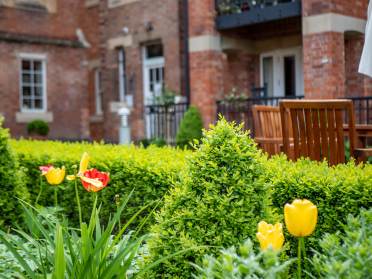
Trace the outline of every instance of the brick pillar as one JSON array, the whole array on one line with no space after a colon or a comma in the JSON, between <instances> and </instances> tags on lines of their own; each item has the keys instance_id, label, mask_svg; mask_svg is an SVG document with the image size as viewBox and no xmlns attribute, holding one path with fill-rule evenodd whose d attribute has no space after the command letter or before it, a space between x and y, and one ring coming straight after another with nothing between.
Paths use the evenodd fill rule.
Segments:
<instances>
[{"instance_id":1,"label":"brick pillar","mask_svg":"<svg viewBox=\"0 0 372 279\"><path fill-rule=\"evenodd\" d=\"M361 41L359 37L364 33L367 12L368 0L355 0L351 1L339 0L326 1L322 0L302 0L303 30L304 71L305 93L306 98L333 98L352 95L363 95L363 91L367 92L366 85L363 89L363 78L357 71L360 58L361 46Z\"/></svg>"},{"instance_id":2,"label":"brick pillar","mask_svg":"<svg viewBox=\"0 0 372 279\"><path fill-rule=\"evenodd\" d=\"M206 127L216 119L216 101L223 93L223 68L225 56L220 49L219 35L215 28L215 16L216 16L214 0L189 0L189 46L190 78L191 104L196 106L200 109L203 119L204 124Z\"/></svg>"},{"instance_id":3,"label":"brick pillar","mask_svg":"<svg viewBox=\"0 0 372 279\"><path fill-rule=\"evenodd\" d=\"M345 71L344 34L335 32L325 32L323 33L304 35L303 38L304 75L304 80L305 98L335 98L345 96Z\"/></svg>"}]
</instances>

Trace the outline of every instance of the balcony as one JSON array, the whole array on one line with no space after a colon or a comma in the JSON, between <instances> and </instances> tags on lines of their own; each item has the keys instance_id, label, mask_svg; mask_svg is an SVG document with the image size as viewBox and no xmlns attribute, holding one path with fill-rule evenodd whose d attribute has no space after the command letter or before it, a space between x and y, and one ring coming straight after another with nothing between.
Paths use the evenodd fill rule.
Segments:
<instances>
[{"instance_id":1,"label":"balcony","mask_svg":"<svg viewBox=\"0 0 372 279\"><path fill-rule=\"evenodd\" d=\"M279 20L300 17L302 13L301 6L301 0L216 0L217 15L216 24L218 30L225 30L242 27L253 25L255 24L271 22Z\"/></svg>"}]
</instances>

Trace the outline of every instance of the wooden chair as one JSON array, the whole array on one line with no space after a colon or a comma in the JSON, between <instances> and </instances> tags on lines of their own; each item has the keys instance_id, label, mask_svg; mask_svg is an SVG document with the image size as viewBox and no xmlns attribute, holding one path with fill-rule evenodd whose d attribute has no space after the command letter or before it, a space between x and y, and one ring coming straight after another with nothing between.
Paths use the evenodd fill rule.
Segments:
<instances>
[{"instance_id":1,"label":"wooden chair","mask_svg":"<svg viewBox=\"0 0 372 279\"><path fill-rule=\"evenodd\" d=\"M319 160L327 159L330 165L335 165L341 163L345 163L345 137L343 124L344 124L343 118L345 110L347 114L347 122L349 129L350 155L359 161L365 161L370 156L372 156L372 149L355 148L356 136L354 112L353 104L351 100L284 100L280 102L280 110L282 126L283 142L283 151L288 154L291 150L290 146L291 144L290 137L293 137L293 155L290 159L297 159L301 157L308 157L313 160ZM285 117L289 112L291 121L287 122Z\"/></svg>"},{"instance_id":2,"label":"wooden chair","mask_svg":"<svg viewBox=\"0 0 372 279\"><path fill-rule=\"evenodd\" d=\"M280 113L279 107L265 106L259 105L255 105L252 109L254 123L255 139L259 146L270 155L280 154L282 142L282 133Z\"/></svg>"}]
</instances>

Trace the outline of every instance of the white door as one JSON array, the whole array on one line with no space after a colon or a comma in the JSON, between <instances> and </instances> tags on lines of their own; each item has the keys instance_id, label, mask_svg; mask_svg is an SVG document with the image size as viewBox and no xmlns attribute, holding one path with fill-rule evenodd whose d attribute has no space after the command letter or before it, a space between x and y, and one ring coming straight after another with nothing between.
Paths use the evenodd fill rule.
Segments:
<instances>
[{"instance_id":1,"label":"white door","mask_svg":"<svg viewBox=\"0 0 372 279\"><path fill-rule=\"evenodd\" d=\"M143 71L144 77L143 75L144 97L144 104L147 105L155 104L157 99L161 96L163 90L164 84L164 65L165 61L163 56L159 56L151 57L148 52L148 47L144 47L143 52Z\"/></svg>"},{"instance_id":2,"label":"white door","mask_svg":"<svg viewBox=\"0 0 372 279\"><path fill-rule=\"evenodd\" d=\"M143 83L144 105L147 106L156 105L161 97L163 92L164 84L164 68L165 60L163 56L162 47L161 45L149 45L143 47ZM164 120L162 118L163 116L160 111L162 108L158 106L153 106L151 109L147 108L145 116L146 126L146 137L150 139L158 137L162 137L161 132Z\"/></svg>"},{"instance_id":3,"label":"white door","mask_svg":"<svg viewBox=\"0 0 372 279\"><path fill-rule=\"evenodd\" d=\"M261 54L260 62L261 76L261 86L267 86L267 97L281 97L302 96L304 95L303 82L303 67L302 50L301 46L296 48L275 50L271 52Z\"/></svg>"}]
</instances>

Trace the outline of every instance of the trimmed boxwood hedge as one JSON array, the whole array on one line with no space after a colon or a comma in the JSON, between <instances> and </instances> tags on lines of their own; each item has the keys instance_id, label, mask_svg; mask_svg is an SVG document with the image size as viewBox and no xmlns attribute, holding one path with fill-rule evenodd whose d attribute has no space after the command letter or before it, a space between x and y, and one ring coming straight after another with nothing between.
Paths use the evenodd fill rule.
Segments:
<instances>
[{"instance_id":1,"label":"trimmed boxwood hedge","mask_svg":"<svg viewBox=\"0 0 372 279\"><path fill-rule=\"evenodd\" d=\"M314 234L306 240L311 247L318 249L318 240L326 233L333 233L339 230L342 231L348 215L351 214L355 216L359 214L361 208L372 208L372 165L369 164L356 166L354 162L350 162L347 164L341 164L330 168L326 162L316 162L302 159L296 162L288 161L285 156L277 156L267 161L266 165L266 180L271 187L272 209L282 216L285 203L291 202L297 198L305 198L311 200L318 208L318 223ZM293 241L293 254L296 253L295 241ZM287 241L292 239L287 233L286 237Z\"/></svg>"},{"instance_id":2,"label":"trimmed boxwood hedge","mask_svg":"<svg viewBox=\"0 0 372 279\"><path fill-rule=\"evenodd\" d=\"M53 195L53 186L47 185L45 179L41 179L38 167L42 165L52 164L58 167L66 166L66 173L73 173L73 166L78 166L81 155L85 150L91 157L90 167L94 167L102 171L110 172L110 184L97 195L102 205L102 214L104 223L112 213L116 211L115 194L124 197L134 189L134 192L123 216L123 222L132 216L144 206L154 202L150 207L141 214L133 224L132 228L136 227L141 221L156 205L156 201L161 201L163 196L178 178L180 174L184 169L185 156L191 152L168 147L162 148L151 146L145 149L141 147L82 143L66 143L51 141L45 141L13 140L11 143L18 156L21 165L25 170L25 182L31 195L31 202L34 202L39 192L41 182L44 189L38 203L44 206L53 206L54 202ZM65 181L58 189L58 204L63 208L66 215L72 224L78 224L78 218L74 187L74 182ZM91 193L87 193L78 181L84 218L88 218L92 204ZM152 222L150 218L147 225Z\"/></svg>"},{"instance_id":3,"label":"trimmed boxwood hedge","mask_svg":"<svg viewBox=\"0 0 372 279\"><path fill-rule=\"evenodd\" d=\"M190 278L194 269L189 262L201 263L202 258L205 253L217 253L221 247L229 247L255 235L258 222L263 219L270 221L270 214L268 204L267 189L263 179L265 169L261 155L252 139L242 130L242 126L237 126L222 119L210 130L205 133L198 149L192 157L187 162L187 173L165 199L164 206L157 217L158 223L151 228L152 238L149 242L150 256L150 261L155 261L183 250L192 249L177 257L173 257L167 261L156 266L145 278Z\"/></svg>"},{"instance_id":4,"label":"trimmed boxwood hedge","mask_svg":"<svg viewBox=\"0 0 372 279\"><path fill-rule=\"evenodd\" d=\"M19 165L16 157L9 143L9 134L7 129L2 128L3 119L0 116L0 228L3 229L8 230L8 226L22 223L22 209L16 198L20 198L28 202L29 194L23 180L23 172Z\"/></svg>"}]
</instances>

